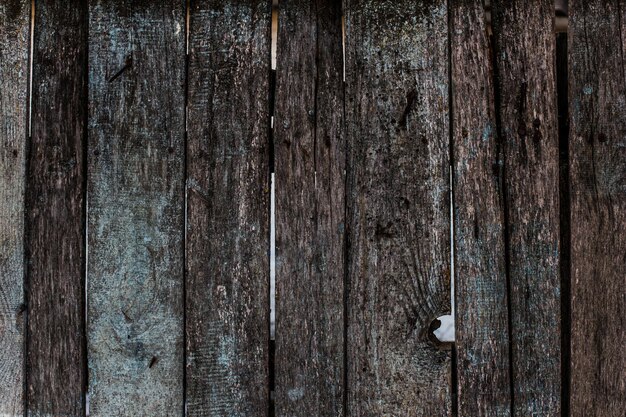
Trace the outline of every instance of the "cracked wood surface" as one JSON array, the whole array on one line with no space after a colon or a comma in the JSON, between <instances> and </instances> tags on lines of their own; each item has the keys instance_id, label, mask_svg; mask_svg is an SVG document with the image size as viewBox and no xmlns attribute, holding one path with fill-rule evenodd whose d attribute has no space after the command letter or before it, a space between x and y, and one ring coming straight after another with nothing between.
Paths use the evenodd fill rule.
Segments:
<instances>
[{"instance_id":1,"label":"cracked wood surface","mask_svg":"<svg viewBox=\"0 0 626 417\"><path fill-rule=\"evenodd\" d=\"M511 402L509 340L505 246L504 201L502 186L502 144L498 141L495 112L493 76L489 42L482 0L453 0L450 12L452 98L454 227L456 315L457 389L459 416L511 416Z\"/></svg>"},{"instance_id":2,"label":"cracked wood surface","mask_svg":"<svg viewBox=\"0 0 626 417\"><path fill-rule=\"evenodd\" d=\"M84 317L85 218L84 213L84 152L87 115L87 20L87 6L83 1L65 2L40 2L35 9L33 56L32 110L32 136L30 145L27 178L28 284L27 396L28 414L32 416L80 415L84 413L84 388L86 383Z\"/></svg>"},{"instance_id":3,"label":"cracked wood surface","mask_svg":"<svg viewBox=\"0 0 626 417\"><path fill-rule=\"evenodd\" d=\"M559 172L559 148L555 67L554 0L539 0L532 8L523 0L510 1L500 0L492 4L498 132L503 148L503 168L506 235L511 357L513 415L560 415L561 365L560 347L561 327L560 311Z\"/></svg>"},{"instance_id":4,"label":"cracked wood surface","mask_svg":"<svg viewBox=\"0 0 626 417\"><path fill-rule=\"evenodd\" d=\"M624 46L626 42L626 2L622 0L570 1L569 63L570 163L571 230L571 396L570 403L572 416L622 417L626 406L626 357L624 353L626 305L625 279L626 261L626 66Z\"/></svg>"},{"instance_id":5,"label":"cracked wood surface","mask_svg":"<svg viewBox=\"0 0 626 417\"><path fill-rule=\"evenodd\" d=\"M346 136L348 157L347 170L347 313L347 414L355 416L386 415L451 415L450 352L437 347L431 332L431 322L450 311L449 117L448 98L448 15L445 1L363 1L345 1L346 27Z\"/></svg>"},{"instance_id":6,"label":"cracked wood surface","mask_svg":"<svg viewBox=\"0 0 626 417\"><path fill-rule=\"evenodd\" d=\"M271 3L265 0L235 1L202 0L192 2L190 11L187 176L187 242L186 257L187 279L187 411L189 416L264 416L268 413L269 389L268 347L269 342L269 99Z\"/></svg>"},{"instance_id":7,"label":"cracked wood surface","mask_svg":"<svg viewBox=\"0 0 626 417\"><path fill-rule=\"evenodd\" d=\"M283 416L323 416L334 417L343 415L344 350L344 238L345 148L343 130L343 80L341 3L331 0L311 0L307 1L281 1L280 6L280 20L278 38L275 125L276 239L276 286L277 290L276 313L276 414Z\"/></svg>"}]
</instances>

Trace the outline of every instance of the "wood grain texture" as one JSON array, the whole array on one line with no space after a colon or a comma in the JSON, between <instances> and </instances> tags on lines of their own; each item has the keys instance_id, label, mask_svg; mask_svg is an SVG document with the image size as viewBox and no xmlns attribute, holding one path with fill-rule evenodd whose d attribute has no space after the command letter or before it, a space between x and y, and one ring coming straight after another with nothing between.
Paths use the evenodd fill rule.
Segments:
<instances>
[{"instance_id":1,"label":"wood grain texture","mask_svg":"<svg viewBox=\"0 0 626 417\"><path fill-rule=\"evenodd\" d=\"M455 0L450 3L450 36L451 48L453 171L456 316L455 326L456 330L458 407L460 416L511 416L509 341L504 220L504 205L502 189L502 146L497 136L490 50L483 0Z\"/></svg>"},{"instance_id":2,"label":"wood grain texture","mask_svg":"<svg viewBox=\"0 0 626 417\"><path fill-rule=\"evenodd\" d=\"M27 173L28 287L27 394L28 414L34 416L76 416L84 414L84 393L86 374L84 347L85 339L84 265L85 260L84 173L84 145L87 117L87 5L82 1L59 2L43 2L36 3L33 51L32 118L32 132Z\"/></svg>"},{"instance_id":3,"label":"wood grain texture","mask_svg":"<svg viewBox=\"0 0 626 417\"><path fill-rule=\"evenodd\" d=\"M343 130L343 67L341 2L331 0L281 1L277 57L277 81L275 123L276 243L276 285L277 291L276 314L276 414L280 416L343 416L344 346L344 282L345 148Z\"/></svg>"},{"instance_id":4,"label":"wood grain texture","mask_svg":"<svg viewBox=\"0 0 626 417\"><path fill-rule=\"evenodd\" d=\"M94 416L135 415L165 416L180 415L183 411L183 267L184 207L185 3L181 0L163 2L95 0L89 6L89 88L88 219L88 335L90 414Z\"/></svg>"},{"instance_id":5,"label":"wood grain texture","mask_svg":"<svg viewBox=\"0 0 626 417\"><path fill-rule=\"evenodd\" d=\"M187 208L187 386L188 416L263 416L268 414L269 389L268 371L269 318L269 101L271 3L265 0L243 1L205 1L192 2L190 25Z\"/></svg>"},{"instance_id":6,"label":"wood grain texture","mask_svg":"<svg viewBox=\"0 0 626 417\"><path fill-rule=\"evenodd\" d=\"M0 416L23 416L23 390L24 378L23 373L25 317L24 292L24 200L26 143L28 135L28 66L30 11L30 1L20 0L0 2L0 112L1 116L0 131L0 345Z\"/></svg>"},{"instance_id":7,"label":"wood grain texture","mask_svg":"<svg viewBox=\"0 0 626 417\"><path fill-rule=\"evenodd\" d=\"M571 262L571 416L622 416L626 407L626 358L624 354L626 305L625 279L626 259L626 95L625 47L626 41L626 1L578 1L570 2L569 60L570 130Z\"/></svg>"},{"instance_id":8,"label":"wood grain texture","mask_svg":"<svg viewBox=\"0 0 626 417\"><path fill-rule=\"evenodd\" d=\"M449 117L448 100L448 19L445 1L362 1L346 1L346 136L349 156L347 170L348 305L347 352L347 414L354 416L432 416L450 415L450 351L440 350L433 341L431 322L450 311Z\"/></svg>"},{"instance_id":9,"label":"wood grain texture","mask_svg":"<svg viewBox=\"0 0 626 417\"><path fill-rule=\"evenodd\" d=\"M560 415L560 286L559 263L559 152L555 69L554 0L541 0L529 7L528 1L492 1L496 73L498 97L499 134L504 145L504 175L509 291L511 352L512 350L513 415Z\"/></svg>"}]
</instances>

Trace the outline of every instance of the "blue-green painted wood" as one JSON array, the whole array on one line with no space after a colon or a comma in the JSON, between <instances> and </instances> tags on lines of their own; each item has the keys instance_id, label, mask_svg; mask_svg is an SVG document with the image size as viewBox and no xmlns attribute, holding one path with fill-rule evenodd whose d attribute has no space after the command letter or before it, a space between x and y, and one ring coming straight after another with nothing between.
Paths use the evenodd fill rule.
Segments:
<instances>
[{"instance_id":1,"label":"blue-green painted wood","mask_svg":"<svg viewBox=\"0 0 626 417\"><path fill-rule=\"evenodd\" d=\"M88 162L88 350L90 412L92 416L136 415L163 416L181 415L183 408L183 282L184 192L185 0L151 1L132 1L96 0L89 4L89 129Z\"/></svg>"},{"instance_id":2,"label":"blue-green painted wood","mask_svg":"<svg viewBox=\"0 0 626 417\"><path fill-rule=\"evenodd\" d=\"M28 132L28 98L28 68L30 1L22 0L0 1L0 190L0 416L23 416L23 354L25 315L23 279L25 269L24 260L24 200L26 143Z\"/></svg>"}]
</instances>

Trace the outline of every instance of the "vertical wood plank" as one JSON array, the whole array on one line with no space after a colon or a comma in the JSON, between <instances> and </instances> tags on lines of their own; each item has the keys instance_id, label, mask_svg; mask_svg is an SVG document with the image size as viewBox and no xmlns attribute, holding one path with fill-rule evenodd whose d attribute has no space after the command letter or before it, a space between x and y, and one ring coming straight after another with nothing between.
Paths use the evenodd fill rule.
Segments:
<instances>
[{"instance_id":1,"label":"vertical wood plank","mask_svg":"<svg viewBox=\"0 0 626 417\"><path fill-rule=\"evenodd\" d=\"M59 2L40 1L36 3L33 51L32 116L32 132L27 173L28 287L27 396L28 414L34 416L67 415L82 415L84 411L84 391L86 376L84 347L85 339L84 264L85 260L84 219L84 141L86 130L87 106L87 5L81 1Z\"/></svg>"},{"instance_id":2,"label":"vertical wood plank","mask_svg":"<svg viewBox=\"0 0 626 417\"><path fill-rule=\"evenodd\" d=\"M483 0L453 0L450 13L452 101L454 226L456 313L456 335L458 395L459 416L505 416L511 414L511 406L506 267L504 233L504 209L502 187L502 145L497 137L489 40L486 26Z\"/></svg>"},{"instance_id":3,"label":"vertical wood plank","mask_svg":"<svg viewBox=\"0 0 626 417\"><path fill-rule=\"evenodd\" d=\"M276 314L276 413L280 416L343 416L344 336L344 285L343 238L344 234L345 152L343 137L343 70L341 2L329 0L281 1L277 57L277 82L275 122L276 244L276 279L277 291Z\"/></svg>"},{"instance_id":4,"label":"vertical wood plank","mask_svg":"<svg viewBox=\"0 0 626 417\"><path fill-rule=\"evenodd\" d=\"M28 66L30 10L30 1L22 0L13 0L0 2L0 112L2 119L0 126L0 340L0 415L13 416L23 416L23 358L25 319L24 292L24 197L26 142L28 135Z\"/></svg>"},{"instance_id":5,"label":"vertical wood plank","mask_svg":"<svg viewBox=\"0 0 626 417\"><path fill-rule=\"evenodd\" d=\"M529 7L528 2L496 0L492 5L498 99L499 132L504 148L505 217L506 221L510 317L511 354L513 389L513 415L560 415L560 286L559 263L559 167L555 70L554 0L541 0Z\"/></svg>"},{"instance_id":6,"label":"vertical wood plank","mask_svg":"<svg viewBox=\"0 0 626 417\"><path fill-rule=\"evenodd\" d=\"M626 407L626 358L624 352L626 305L624 272L626 268L626 145L626 63L624 46L626 42L626 3L622 0L604 0L584 1L579 0L570 2L569 55L570 133L571 261L571 416L622 416Z\"/></svg>"},{"instance_id":7,"label":"vertical wood plank","mask_svg":"<svg viewBox=\"0 0 626 417\"><path fill-rule=\"evenodd\" d=\"M243 1L204 0L192 2L190 25L187 208L187 384L188 416L265 416L268 412L269 391L268 370L269 323L269 103L271 2L265 0Z\"/></svg>"},{"instance_id":8,"label":"vertical wood plank","mask_svg":"<svg viewBox=\"0 0 626 417\"><path fill-rule=\"evenodd\" d=\"M349 153L347 172L348 303L347 354L347 415L411 415L428 416L450 415L450 354L436 347L430 323L450 310L449 118L448 101L448 21L446 1L397 1L351 0L346 2L346 134Z\"/></svg>"},{"instance_id":9,"label":"vertical wood plank","mask_svg":"<svg viewBox=\"0 0 626 417\"><path fill-rule=\"evenodd\" d=\"M171 416L181 414L183 409L183 252L184 216L185 2L181 0L162 1L96 0L89 5L89 78L88 229L88 337L90 413L96 416L131 415Z\"/></svg>"}]
</instances>

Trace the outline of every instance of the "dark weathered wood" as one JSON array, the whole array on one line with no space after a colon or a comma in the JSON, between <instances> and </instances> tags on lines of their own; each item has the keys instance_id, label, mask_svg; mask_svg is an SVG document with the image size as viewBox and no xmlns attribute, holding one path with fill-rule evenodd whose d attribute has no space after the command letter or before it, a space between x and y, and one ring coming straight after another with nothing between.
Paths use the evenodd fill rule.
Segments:
<instances>
[{"instance_id":1,"label":"dark weathered wood","mask_svg":"<svg viewBox=\"0 0 626 417\"><path fill-rule=\"evenodd\" d=\"M263 416L268 414L269 387L268 380L269 312L269 101L271 2L264 0L242 1L192 1L190 20L189 107L188 123L187 232L187 404L189 416Z\"/></svg>"},{"instance_id":2,"label":"dark weathered wood","mask_svg":"<svg viewBox=\"0 0 626 417\"><path fill-rule=\"evenodd\" d=\"M502 189L502 147L497 137L489 39L487 33L483 0L455 0L450 3L450 36L451 48L453 171L456 316L457 384L459 416L505 416L511 414L509 342L504 231L504 205Z\"/></svg>"},{"instance_id":3,"label":"dark weathered wood","mask_svg":"<svg viewBox=\"0 0 626 417\"><path fill-rule=\"evenodd\" d=\"M560 208L560 266L561 324L561 416L570 416L569 401L570 378L571 328L571 260L570 207L569 164L568 160L569 154L568 132L569 128L568 80L567 69L568 53L567 32L556 33L556 68L558 107L558 124L560 164L559 192L560 198L559 202Z\"/></svg>"},{"instance_id":4,"label":"dark weathered wood","mask_svg":"<svg viewBox=\"0 0 626 417\"><path fill-rule=\"evenodd\" d=\"M347 352L347 414L355 416L391 415L436 416L450 415L450 352L437 348L430 324L439 316L450 312L449 122L448 95L448 21L446 1L346 1L346 135L349 156L347 170L348 305Z\"/></svg>"},{"instance_id":5,"label":"dark weathered wood","mask_svg":"<svg viewBox=\"0 0 626 417\"><path fill-rule=\"evenodd\" d=\"M498 131L504 147L504 182L510 317L511 354L513 389L513 415L560 415L560 285L559 262L559 166L555 69L554 0L539 0L531 6L524 0L500 0L492 2L498 100L497 110L499 121Z\"/></svg>"},{"instance_id":6,"label":"dark weathered wood","mask_svg":"<svg viewBox=\"0 0 626 417\"><path fill-rule=\"evenodd\" d=\"M333 0L281 1L277 56L277 83L275 121L276 254L276 411L278 416L325 416L334 417L343 415L344 340L344 245L345 148L343 138L343 67L341 3Z\"/></svg>"},{"instance_id":7,"label":"dark weathered wood","mask_svg":"<svg viewBox=\"0 0 626 417\"><path fill-rule=\"evenodd\" d=\"M160 1L94 0L89 7L89 123L88 172L88 346L90 414L96 416L131 415L169 416L180 415L183 410L183 268L184 202L185 22L185 2L181 0Z\"/></svg>"},{"instance_id":8,"label":"dark weathered wood","mask_svg":"<svg viewBox=\"0 0 626 417\"><path fill-rule=\"evenodd\" d=\"M0 179L0 415L11 416L23 416L23 353L25 322L24 289L23 284L25 271L24 256L24 202L26 142L28 135L28 64L30 9L30 1L22 0L13 0L0 2Z\"/></svg>"},{"instance_id":9,"label":"dark weathered wood","mask_svg":"<svg viewBox=\"0 0 626 417\"><path fill-rule=\"evenodd\" d=\"M570 3L569 56L570 129L571 263L571 416L622 416L626 407L626 356L623 351L626 338L626 293L624 289L626 264L626 116L626 2L622 0L599 0L587 1L577 0Z\"/></svg>"},{"instance_id":10,"label":"dark weathered wood","mask_svg":"<svg viewBox=\"0 0 626 417\"><path fill-rule=\"evenodd\" d=\"M85 307L84 264L85 260L84 217L84 152L87 116L87 4L79 0L66 2L36 2L33 53L32 114L32 131L27 174L27 214L28 246L27 293L28 307L27 374L27 394L28 414L34 416L76 416L84 414L84 392L86 373L84 348L85 338Z\"/></svg>"}]
</instances>

